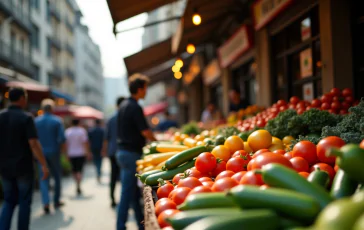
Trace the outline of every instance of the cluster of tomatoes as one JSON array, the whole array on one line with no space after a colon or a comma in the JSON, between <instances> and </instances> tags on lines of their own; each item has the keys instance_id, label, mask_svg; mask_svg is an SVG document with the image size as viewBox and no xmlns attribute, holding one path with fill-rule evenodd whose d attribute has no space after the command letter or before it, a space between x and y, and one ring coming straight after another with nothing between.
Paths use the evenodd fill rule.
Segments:
<instances>
[{"instance_id":1,"label":"cluster of tomatoes","mask_svg":"<svg viewBox=\"0 0 364 230\"><path fill-rule=\"evenodd\" d=\"M346 88L342 90L337 88L333 88L330 92L325 94L319 98L315 99L310 102L303 100L296 96L292 96L288 103L284 100L279 100L269 108L260 113L253 117L247 119L243 121L238 121L238 127L241 131L246 132L244 131L252 130L257 127L262 128L266 125L268 121L276 117L279 113L288 109L295 109L299 115L312 108L315 108L328 111L331 113L340 114L347 114L350 107L355 105L359 102L354 100L353 93L350 88Z\"/></svg>"},{"instance_id":2,"label":"cluster of tomatoes","mask_svg":"<svg viewBox=\"0 0 364 230\"><path fill-rule=\"evenodd\" d=\"M240 184L259 186L262 190L268 187L263 181L259 171L263 166L272 163L277 163L293 169L302 176L308 177L309 173L318 168L321 170L326 171L332 180L336 174L335 161L335 157L328 157L324 154L328 149L345 145L344 141L338 137L328 137L323 139L316 145L308 141L304 141L298 142L290 152L280 149L272 151L264 147L264 141L258 141L265 138L261 135L265 135L272 139L269 133L262 134L258 129L259 135L254 135L254 131L246 143L237 136L232 136L227 139L223 145L215 147L213 151L200 154L196 159L195 166L184 173L176 174L172 181L163 181L157 191L157 195L159 199L155 206L157 216L161 228L168 227L167 218L180 211L176 208L184 202L186 198L192 194L200 193L221 192L234 187ZM248 144L249 150L247 148L244 144Z\"/></svg>"}]
</instances>

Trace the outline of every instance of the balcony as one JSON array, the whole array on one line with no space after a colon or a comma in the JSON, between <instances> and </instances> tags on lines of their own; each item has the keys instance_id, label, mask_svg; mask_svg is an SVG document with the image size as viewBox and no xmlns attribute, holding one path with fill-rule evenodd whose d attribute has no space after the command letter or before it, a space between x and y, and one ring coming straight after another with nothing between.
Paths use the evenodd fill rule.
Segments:
<instances>
[{"instance_id":1,"label":"balcony","mask_svg":"<svg viewBox=\"0 0 364 230\"><path fill-rule=\"evenodd\" d=\"M30 9L29 7L28 11L24 11L21 7L13 5L13 0L0 0L0 9L2 9L8 16L12 16L14 21L20 26L26 30L30 33L32 32L31 29L32 29L30 19L29 13Z\"/></svg>"},{"instance_id":2,"label":"balcony","mask_svg":"<svg viewBox=\"0 0 364 230\"><path fill-rule=\"evenodd\" d=\"M60 68L58 66L54 66L52 73L52 76L56 78L61 79L62 77L62 72Z\"/></svg>"},{"instance_id":3,"label":"balcony","mask_svg":"<svg viewBox=\"0 0 364 230\"><path fill-rule=\"evenodd\" d=\"M74 51L73 47L69 44L66 44L66 50L73 56L74 55Z\"/></svg>"},{"instance_id":4,"label":"balcony","mask_svg":"<svg viewBox=\"0 0 364 230\"><path fill-rule=\"evenodd\" d=\"M70 70L70 67L67 67L66 74L67 76L73 80L75 80L75 77L74 72L71 68Z\"/></svg>"},{"instance_id":5,"label":"balcony","mask_svg":"<svg viewBox=\"0 0 364 230\"><path fill-rule=\"evenodd\" d=\"M50 39L52 45L59 50L61 50L62 46L59 38L55 35L53 35Z\"/></svg>"},{"instance_id":6,"label":"balcony","mask_svg":"<svg viewBox=\"0 0 364 230\"><path fill-rule=\"evenodd\" d=\"M72 24L66 16L65 23L66 27L71 31L73 31L74 27L73 22Z\"/></svg>"},{"instance_id":7,"label":"balcony","mask_svg":"<svg viewBox=\"0 0 364 230\"><path fill-rule=\"evenodd\" d=\"M14 68L14 69L19 70L28 74L31 75L33 74L33 70L32 68L30 56L23 53L15 50L8 44L1 40L0 41L0 60L1 60Z\"/></svg>"},{"instance_id":8,"label":"balcony","mask_svg":"<svg viewBox=\"0 0 364 230\"><path fill-rule=\"evenodd\" d=\"M50 8L50 12L52 16L53 16L59 21L61 21L61 16L58 8L53 4L52 4Z\"/></svg>"}]
</instances>

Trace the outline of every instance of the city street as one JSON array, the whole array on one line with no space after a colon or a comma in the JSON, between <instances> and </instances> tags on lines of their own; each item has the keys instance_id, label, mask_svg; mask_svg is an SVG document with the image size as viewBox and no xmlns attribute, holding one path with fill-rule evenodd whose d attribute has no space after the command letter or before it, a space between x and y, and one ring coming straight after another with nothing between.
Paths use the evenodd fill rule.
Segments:
<instances>
[{"instance_id":1,"label":"city street","mask_svg":"<svg viewBox=\"0 0 364 230\"><path fill-rule=\"evenodd\" d=\"M115 229L116 221L116 210L111 209L108 195L109 191L108 183L109 179L109 163L107 159L103 161L103 170L104 172L101 185L97 184L96 180L94 177L94 167L90 164L85 167L85 176L82 187L84 195L81 197L76 197L76 191L71 177L65 178L63 181L63 200L66 204L61 210L55 211L52 209L50 215L45 215L44 216L39 191L35 192L34 196L32 209L31 230L56 230L60 229L65 230L109 230ZM137 229L132 211L130 209L129 222L126 228L132 230ZM12 229L16 230L17 212L15 211L13 220ZM115 194L119 197L120 186L118 186Z\"/></svg>"}]
</instances>

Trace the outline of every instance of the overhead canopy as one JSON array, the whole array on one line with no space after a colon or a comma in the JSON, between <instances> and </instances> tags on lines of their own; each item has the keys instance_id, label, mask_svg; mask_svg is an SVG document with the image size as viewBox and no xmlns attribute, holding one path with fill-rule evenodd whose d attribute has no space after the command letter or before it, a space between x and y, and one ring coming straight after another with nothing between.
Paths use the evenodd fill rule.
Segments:
<instances>
[{"instance_id":1,"label":"overhead canopy","mask_svg":"<svg viewBox=\"0 0 364 230\"><path fill-rule=\"evenodd\" d=\"M100 119L100 120L104 118L104 116L102 112L91 107L87 106L65 105L67 106L58 106L54 108L54 114L61 116L71 116L75 118L84 119Z\"/></svg>"},{"instance_id":2,"label":"overhead canopy","mask_svg":"<svg viewBox=\"0 0 364 230\"><path fill-rule=\"evenodd\" d=\"M237 2L233 0L223 0L195 1L189 0L186 7L183 17L181 19L179 27L176 32L172 39L173 46L172 51L174 53L178 53L184 50L189 42L193 43L195 46L212 40L213 37L215 37L220 29L225 29L223 23L229 20L234 16L231 12L237 7L241 7L239 5L233 4ZM196 10L200 14L202 19L202 23L198 26L194 25L192 21L192 17Z\"/></svg>"},{"instance_id":3,"label":"overhead canopy","mask_svg":"<svg viewBox=\"0 0 364 230\"><path fill-rule=\"evenodd\" d=\"M144 115L147 116L154 115L158 113L160 113L164 111L165 111L168 106L168 103L166 102L163 102L155 104L145 107L144 110Z\"/></svg>"},{"instance_id":4,"label":"overhead canopy","mask_svg":"<svg viewBox=\"0 0 364 230\"><path fill-rule=\"evenodd\" d=\"M151 11L162 6L173 2L177 0L107 0L112 19L113 19L114 25L122 21L142 13Z\"/></svg>"},{"instance_id":5,"label":"overhead canopy","mask_svg":"<svg viewBox=\"0 0 364 230\"><path fill-rule=\"evenodd\" d=\"M6 83L6 86L10 88L13 87L19 87L24 89L28 91L45 92L50 92L50 91L49 87L34 83L30 82L29 82L11 81Z\"/></svg>"},{"instance_id":6,"label":"overhead canopy","mask_svg":"<svg viewBox=\"0 0 364 230\"><path fill-rule=\"evenodd\" d=\"M64 99L69 102L73 102L74 100L74 98L72 96L65 93L59 91L55 89L51 89L51 93L53 97L60 98Z\"/></svg>"}]
</instances>

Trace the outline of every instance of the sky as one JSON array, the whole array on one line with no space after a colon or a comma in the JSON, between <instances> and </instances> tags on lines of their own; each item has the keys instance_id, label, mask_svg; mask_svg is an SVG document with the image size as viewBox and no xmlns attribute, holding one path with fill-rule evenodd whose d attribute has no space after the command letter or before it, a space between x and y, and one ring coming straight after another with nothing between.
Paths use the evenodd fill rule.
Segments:
<instances>
[{"instance_id":1,"label":"sky","mask_svg":"<svg viewBox=\"0 0 364 230\"><path fill-rule=\"evenodd\" d=\"M99 45L101 51L103 68L104 68L104 77L122 77L126 76L126 71L123 58L132 54L140 51L142 47L142 37L144 30L143 28L134 30L127 32L118 34L116 39L113 33L113 24L106 0L76 0L84 16L82 22L89 27L89 33L94 42ZM118 24L117 26L117 30L125 29L139 26L145 24L147 17L147 13L136 16Z\"/></svg>"}]
</instances>

